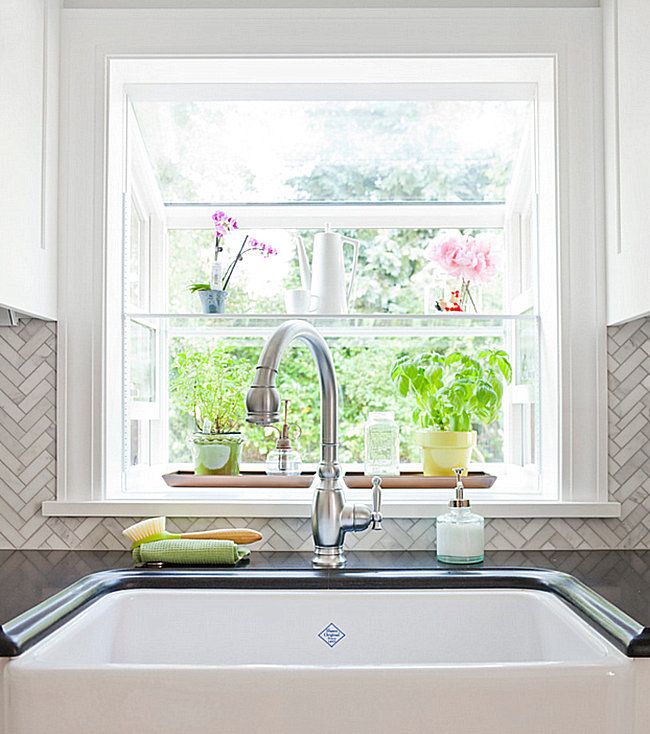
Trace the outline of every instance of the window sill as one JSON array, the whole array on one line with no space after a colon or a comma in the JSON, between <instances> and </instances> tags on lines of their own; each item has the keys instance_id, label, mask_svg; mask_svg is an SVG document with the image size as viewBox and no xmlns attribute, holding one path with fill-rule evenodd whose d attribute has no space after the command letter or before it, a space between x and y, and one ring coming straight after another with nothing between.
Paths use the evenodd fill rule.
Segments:
<instances>
[{"instance_id":1,"label":"window sill","mask_svg":"<svg viewBox=\"0 0 650 734\"><path fill-rule=\"evenodd\" d=\"M311 501L306 499L276 499L272 501L220 499L199 500L153 499L129 499L94 501L47 501L42 504L43 515L47 517L140 517L158 515L174 517L236 517L240 518L277 517L308 518L311 512ZM619 518L621 513L620 502L591 502L521 501L503 500L497 501L476 502L472 506L476 512L487 518ZM383 503L382 509L385 519L410 518L432 518L442 514L447 510L447 502L440 500L419 500L410 501L388 500Z\"/></svg>"}]
</instances>

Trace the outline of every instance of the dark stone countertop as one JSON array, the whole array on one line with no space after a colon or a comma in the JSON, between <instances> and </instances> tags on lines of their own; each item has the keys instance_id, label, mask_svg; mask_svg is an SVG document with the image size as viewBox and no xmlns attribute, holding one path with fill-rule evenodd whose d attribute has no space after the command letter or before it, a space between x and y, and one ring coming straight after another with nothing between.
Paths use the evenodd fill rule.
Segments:
<instances>
[{"instance_id":1,"label":"dark stone countertop","mask_svg":"<svg viewBox=\"0 0 650 734\"><path fill-rule=\"evenodd\" d=\"M650 551L493 551L487 553L484 563L468 567L456 567L438 563L433 552L374 552L348 553L348 570L425 570L440 569L470 572L474 569L523 568L549 569L570 574L602 596L644 627L650 627ZM0 622L5 623L85 576L99 571L132 568L130 553L115 551L63 551L43 550L21 551L0 551ZM245 572L276 570L311 570L310 553L252 552L250 563L237 567Z\"/></svg>"}]
</instances>

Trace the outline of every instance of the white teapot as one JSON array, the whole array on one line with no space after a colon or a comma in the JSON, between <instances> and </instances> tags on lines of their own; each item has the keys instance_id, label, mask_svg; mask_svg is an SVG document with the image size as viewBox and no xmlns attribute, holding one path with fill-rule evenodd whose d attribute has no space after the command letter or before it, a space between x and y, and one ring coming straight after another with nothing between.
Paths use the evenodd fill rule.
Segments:
<instances>
[{"instance_id":1,"label":"white teapot","mask_svg":"<svg viewBox=\"0 0 650 734\"><path fill-rule=\"evenodd\" d=\"M314 237L312 268L310 268L303 240L299 237L297 250L303 288L310 291L310 312L321 314L346 314L351 301L359 253L359 241L331 231L327 224L325 231L317 233ZM347 286L343 250L345 243L352 245L354 249L352 265Z\"/></svg>"}]
</instances>

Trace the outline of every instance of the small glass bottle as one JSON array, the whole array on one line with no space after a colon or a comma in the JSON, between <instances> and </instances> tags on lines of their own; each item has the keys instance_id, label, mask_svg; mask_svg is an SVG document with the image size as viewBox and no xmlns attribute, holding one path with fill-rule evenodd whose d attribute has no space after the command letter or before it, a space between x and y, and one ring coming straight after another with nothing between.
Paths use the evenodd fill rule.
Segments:
<instances>
[{"instance_id":1,"label":"small glass bottle","mask_svg":"<svg viewBox=\"0 0 650 734\"><path fill-rule=\"evenodd\" d=\"M393 412L371 412L365 425L365 447L364 474L371 476L397 476L400 472L399 460L400 454L399 427L395 421Z\"/></svg>"},{"instance_id":2,"label":"small glass bottle","mask_svg":"<svg viewBox=\"0 0 650 734\"><path fill-rule=\"evenodd\" d=\"M469 564L483 561L484 555L484 518L470 511L470 501L463 496L464 489L461 477L463 468L454 468L457 481L454 498L449 503L449 512L437 518L436 527L437 538L436 543L438 560L444 563L455 564Z\"/></svg>"},{"instance_id":3,"label":"small glass bottle","mask_svg":"<svg viewBox=\"0 0 650 734\"><path fill-rule=\"evenodd\" d=\"M276 447L268 453L265 467L267 475L283 475L287 476L300 474L302 470L302 463L300 453L292 447L289 433L292 426L288 422L288 411L289 401L284 399L284 420L281 429L277 429L279 433L279 437L276 443ZM296 433L294 438L298 438L300 434L300 429L296 426Z\"/></svg>"},{"instance_id":4,"label":"small glass bottle","mask_svg":"<svg viewBox=\"0 0 650 734\"><path fill-rule=\"evenodd\" d=\"M275 448L268 453L266 461L266 474L271 475L283 475L288 476L300 474L302 469L301 457L298 451L294 450L289 443L283 439L279 439Z\"/></svg>"}]
</instances>

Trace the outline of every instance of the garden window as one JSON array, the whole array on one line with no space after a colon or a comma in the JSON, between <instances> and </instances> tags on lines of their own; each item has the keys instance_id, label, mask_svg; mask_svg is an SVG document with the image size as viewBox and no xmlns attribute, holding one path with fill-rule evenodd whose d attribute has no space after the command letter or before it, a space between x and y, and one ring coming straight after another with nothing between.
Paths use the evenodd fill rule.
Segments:
<instances>
[{"instance_id":1,"label":"garden window","mask_svg":"<svg viewBox=\"0 0 650 734\"><path fill-rule=\"evenodd\" d=\"M106 137L103 149L95 140L96 161L105 153L101 194L102 253L100 299L87 313L66 308L66 323L101 323L101 340L92 342L94 384L101 385L101 404L92 412L90 439L77 451L68 440L61 476L64 490L46 511L59 512L55 506L97 502L135 514L159 504L172 514L223 513L241 517L308 513L309 490L170 489L161 477L190 467L191 418L182 410L174 389L178 357L224 346L252 371L265 338L286 319L285 292L301 285L296 247L301 237L310 259L313 236L327 226L360 242L358 266L347 315L302 314L322 332L332 349L339 381L341 461L348 472L358 469L363 459L363 425L369 411L394 411L401 430L402 465L417 467L421 459L413 438L412 403L400 395L390 376L391 365L402 354L458 350L473 354L488 346L506 350L514 368L498 422L481 428L473 467L497 475L493 488L473 497L515 517L522 507L590 504L589 515L606 503L599 471L577 441L576 416L601 416L600 389L579 378L591 370L581 355L600 354L589 308L596 290L571 288L577 273L562 202L571 198L575 220L586 232L594 204L577 176L568 188L566 173L594 156L588 142L595 132L565 115L567 94L582 95L582 124L592 103L577 81L589 77L583 47L561 46L548 29L550 53L419 56L244 56L132 55L125 51L104 57L105 74L86 75L82 67L64 67L87 91L81 110L94 109ZM301 426L300 450L307 469L318 461L319 399L315 372L306 349L297 345L284 357L278 381L282 396L290 399L292 420ZM499 263L492 277L474 283L461 313L437 310L461 285L457 276L430 260L431 243L449 235L488 241ZM240 224L224 238L225 263L234 257L244 236L271 244L278 254L247 253L233 274L225 313L205 315L190 284L209 280L214 241L212 214L223 210ZM83 399L92 386L70 347L96 330L62 331L65 359L62 374L79 375L78 390L66 393L67 431L85 424ZM425 516L442 507L445 491L387 490L387 516ZM247 425L243 465L260 464L274 444L273 434ZM74 49L91 54L91 39L77 33ZM161 46L174 47L173 38L153 20ZM127 48L112 35L100 49ZM105 107L98 111L98 86L105 80ZM490 22L503 47L513 43ZM547 34L540 24L524 34ZM575 306L586 304L582 321ZM91 146L79 147L86 160ZM572 33L582 26L572 18Z\"/></svg>"},{"instance_id":2,"label":"garden window","mask_svg":"<svg viewBox=\"0 0 650 734\"><path fill-rule=\"evenodd\" d=\"M391 366L400 355L459 350L474 356L487 347L507 350L514 368L514 382L507 389L500 419L480 428L474 467L498 475L492 497L553 497L558 483L544 480L540 444L545 438L540 423L556 421L552 405L540 405L539 281L536 262L539 242L533 185L540 148L553 151L553 130L540 124L540 107L553 106L553 97L539 98L552 88L553 60L523 61L507 71L498 60L483 59L471 67L447 61L443 73L458 76L458 84L426 82L400 84L369 81L296 83L298 62L280 64L275 81L260 84L246 62L237 70L238 82L199 83L188 90L163 82L126 85L127 126L124 132L126 184L124 236L121 243L122 295L122 472L111 485L116 495L171 494L161 476L191 467L189 436L197 428L173 391L179 355L206 354L220 344L253 370L265 336L286 318L285 291L301 286L296 245L301 237L310 259L313 235L326 225L359 242L359 259L347 315L307 315L328 339L335 359L340 387L341 460L348 471L359 469L363 460L363 423L370 410L393 410L401 429L402 465L416 469L422 458L414 440L413 405L390 380ZM307 466L317 463L319 448L319 400L312 360L305 348L293 348L283 363L278 385L291 404L292 419L301 429L300 449ZM214 252L213 212L224 210L240 223L223 240L225 262L234 257L244 237L273 244L272 257L252 250L234 269L225 314L204 315L189 284L208 280ZM430 259L431 242L467 237L487 243L490 273L471 284L461 312L438 310L462 285L462 278ZM272 431L245 425L244 465L261 465L274 443ZM163 230L158 243L148 233L157 217ZM493 68L494 81L473 81ZM151 202L144 217L141 199ZM554 216L551 198L546 217Z\"/></svg>"}]
</instances>

